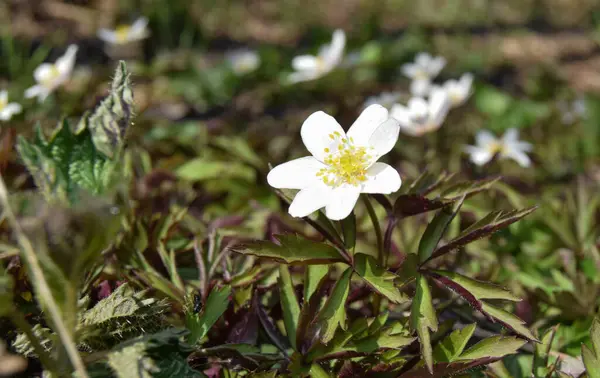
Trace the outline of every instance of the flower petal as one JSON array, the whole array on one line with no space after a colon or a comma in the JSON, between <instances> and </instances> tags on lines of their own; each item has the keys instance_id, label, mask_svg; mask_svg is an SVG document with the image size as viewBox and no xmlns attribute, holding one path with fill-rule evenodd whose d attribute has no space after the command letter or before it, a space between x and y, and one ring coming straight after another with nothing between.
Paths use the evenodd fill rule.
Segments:
<instances>
[{"instance_id":1,"label":"flower petal","mask_svg":"<svg viewBox=\"0 0 600 378\"><path fill-rule=\"evenodd\" d=\"M421 67L413 63L406 63L401 66L401 71L403 75L409 78L413 78L418 75L418 73L422 71Z\"/></svg>"},{"instance_id":2,"label":"flower petal","mask_svg":"<svg viewBox=\"0 0 600 378\"><path fill-rule=\"evenodd\" d=\"M519 150L513 149L508 149L503 152L501 156L503 158L508 158L512 159L517 162L520 166L525 167L529 167L531 164L531 160L528 155L524 152Z\"/></svg>"},{"instance_id":3,"label":"flower petal","mask_svg":"<svg viewBox=\"0 0 600 378\"><path fill-rule=\"evenodd\" d=\"M409 127L412 123L411 114L408 108L400 104L395 104L392 108L390 112L390 116L397 120L402 128L405 127Z\"/></svg>"},{"instance_id":4,"label":"flower petal","mask_svg":"<svg viewBox=\"0 0 600 378\"><path fill-rule=\"evenodd\" d=\"M511 128L507 130L506 131L503 136L502 139L506 144L512 143L518 141L519 137L519 130L515 128Z\"/></svg>"},{"instance_id":5,"label":"flower petal","mask_svg":"<svg viewBox=\"0 0 600 378\"><path fill-rule=\"evenodd\" d=\"M429 79L416 79L411 82L410 89L411 95L423 97L427 95L429 92L431 88L431 80Z\"/></svg>"},{"instance_id":6,"label":"flower petal","mask_svg":"<svg viewBox=\"0 0 600 378\"><path fill-rule=\"evenodd\" d=\"M328 218L334 220L340 220L346 218L352 212L360 194L361 190L360 186L345 185L333 189L326 205L325 209L325 213Z\"/></svg>"},{"instance_id":7,"label":"flower petal","mask_svg":"<svg viewBox=\"0 0 600 378\"><path fill-rule=\"evenodd\" d=\"M446 59L443 57L436 57L430 61L428 66L427 69L431 77L433 78L438 75L445 66L446 64Z\"/></svg>"},{"instance_id":8,"label":"flower petal","mask_svg":"<svg viewBox=\"0 0 600 378\"><path fill-rule=\"evenodd\" d=\"M115 32L111 30L105 29L100 29L97 31L97 35L99 39L110 44L114 44L118 43L118 39Z\"/></svg>"},{"instance_id":9,"label":"flower petal","mask_svg":"<svg viewBox=\"0 0 600 378\"><path fill-rule=\"evenodd\" d=\"M346 42L346 36L344 30L338 29L333 32L332 41L328 48L322 53L322 57L325 64L328 70L330 70L336 66L341 62Z\"/></svg>"},{"instance_id":10,"label":"flower petal","mask_svg":"<svg viewBox=\"0 0 600 378\"><path fill-rule=\"evenodd\" d=\"M466 146L465 151L470 154L470 161L479 166L483 165L489 162L494 156L489 149L472 146Z\"/></svg>"},{"instance_id":11,"label":"flower petal","mask_svg":"<svg viewBox=\"0 0 600 378\"><path fill-rule=\"evenodd\" d=\"M8 92L5 90L0 90L0 104L2 103L6 103L8 100Z\"/></svg>"},{"instance_id":12,"label":"flower petal","mask_svg":"<svg viewBox=\"0 0 600 378\"><path fill-rule=\"evenodd\" d=\"M47 98L50 93L50 91L45 87L41 85L36 85L27 89L24 94L25 98L29 98L38 97L38 101L41 103L42 102Z\"/></svg>"},{"instance_id":13,"label":"flower petal","mask_svg":"<svg viewBox=\"0 0 600 378\"><path fill-rule=\"evenodd\" d=\"M321 111L317 111L308 117L304 122L301 128L301 135L303 142L310 153L319 161L323 162L327 153L325 149L333 150L339 144L339 140L345 137L345 132L336 120L331 116Z\"/></svg>"},{"instance_id":14,"label":"flower petal","mask_svg":"<svg viewBox=\"0 0 600 378\"><path fill-rule=\"evenodd\" d=\"M148 34L147 27L148 23L148 19L144 17L140 17L132 24L129 32L131 40L147 38Z\"/></svg>"},{"instance_id":15,"label":"flower petal","mask_svg":"<svg viewBox=\"0 0 600 378\"><path fill-rule=\"evenodd\" d=\"M62 57L58 58L55 64L59 72L63 75L69 75L73 68L75 64L76 56L78 50L78 46L71 44L67 49L65 53Z\"/></svg>"},{"instance_id":16,"label":"flower petal","mask_svg":"<svg viewBox=\"0 0 600 378\"><path fill-rule=\"evenodd\" d=\"M362 188L362 193L373 193L390 194L396 192L401 187L401 179L399 174L396 169L387 164L379 162L375 162L367 171L367 181Z\"/></svg>"},{"instance_id":17,"label":"flower petal","mask_svg":"<svg viewBox=\"0 0 600 378\"><path fill-rule=\"evenodd\" d=\"M38 82L43 82L47 80L52 74L53 68L54 70L54 65L49 63L42 63L35 69L34 73L34 77L37 83Z\"/></svg>"},{"instance_id":18,"label":"flower petal","mask_svg":"<svg viewBox=\"0 0 600 378\"><path fill-rule=\"evenodd\" d=\"M433 58L430 54L425 52L421 52L416 55L415 59L415 63L421 67L427 67L430 65Z\"/></svg>"},{"instance_id":19,"label":"flower petal","mask_svg":"<svg viewBox=\"0 0 600 378\"><path fill-rule=\"evenodd\" d=\"M493 143L497 142L497 140L495 136L490 131L484 130L480 130L482 131L478 131L475 137L476 145L479 147L484 147L488 146Z\"/></svg>"},{"instance_id":20,"label":"flower petal","mask_svg":"<svg viewBox=\"0 0 600 378\"><path fill-rule=\"evenodd\" d=\"M450 108L451 102L445 90L441 89L442 90L436 90L432 92L429 102L429 117L432 123L437 126L441 125L444 121L448 113Z\"/></svg>"},{"instance_id":21,"label":"flower petal","mask_svg":"<svg viewBox=\"0 0 600 378\"><path fill-rule=\"evenodd\" d=\"M394 118L390 118L376 128L369 139L368 144L375 152L374 160L378 159L393 149L398 139L400 128L399 122Z\"/></svg>"},{"instance_id":22,"label":"flower petal","mask_svg":"<svg viewBox=\"0 0 600 378\"><path fill-rule=\"evenodd\" d=\"M293 58L292 62L292 66L294 70L299 71L312 71L317 70L318 66L318 60L315 56L309 55L301 55Z\"/></svg>"},{"instance_id":23,"label":"flower petal","mask_svg":"<svg viewBox=\"0 0 600 378\"><path fill-rule=\"evenodd\" d=\"M313 157L309 156L290 161L279 165L274 168L268 173L267 178L269 185L275 188L296 189L302 189L313 185L320 180L316 175L319 170L326 167L325 165Z\"/></svg>"},{"instance_id":24,"label":"flower petal","mask_svg":"<svg viewBox=\"0 0 600 378\"><path fill-rule=\"evenodd\" d=\"M373 104L366 108L359 116L349 129L347 133L348 138L352 138L355 145L364 146L368 146L368 142L371 136L377 127L389 119L389 110L378 104Z\"/></svg>"},{"instance_id":25,"label":"flower petal","mask_svg":"<svg viewBox=\"0 0 600 378\"><path fill-rule=\"evenodd\" d=\"M9 103L4 107L3 111L10 113L11 117L13 114L17 114L21 112L22 111L22 107L20 104L16 103Z\"/></svg>"},{"instance_id":26,"label":"flower petal","mask_svg":"<svg viewBox=\"0 0 600 378\"><path fill-rule=\"evenodd\" d=\"M288 210L289 214L295 217L304 217L326 206L331 198L332 192L331 188L323 184L317 184L317 185L305 188L301 190L297 193Z\"/></svg>"}]
</instances>

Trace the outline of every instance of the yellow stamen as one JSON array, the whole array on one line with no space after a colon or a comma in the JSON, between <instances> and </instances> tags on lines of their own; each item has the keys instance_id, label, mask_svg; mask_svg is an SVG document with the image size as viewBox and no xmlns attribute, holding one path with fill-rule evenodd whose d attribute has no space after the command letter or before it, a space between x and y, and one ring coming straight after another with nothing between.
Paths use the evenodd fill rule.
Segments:
<instances>
[{"instance_id":1,"label":"yellow stamen","mask_svg":"<svg viewBox=\"0 0 600 378\"><path fill-rule=\"evenodd\" d=\"M366 172L371 164L371 156L367 152L367 148L355 146L347 142L339 144L337 151L325 155L324 162L328 167L322 169L317 173L317 177L321 178L326 185L333 187L337 187L344 184L347 184L356 186L367 180Z\"/></svg>"},{"instance_id":2,"label":"yellow stamen","mask_svg":"<svg viewBox=\"0 0 600 378\"><path fill-rule=\"evenodd\" d=\"M116 39L119 43L122 43L127 42L131 27L128 25L121 25L117 27L116 27L115 31Z\"/></svg>"}]
</instances>

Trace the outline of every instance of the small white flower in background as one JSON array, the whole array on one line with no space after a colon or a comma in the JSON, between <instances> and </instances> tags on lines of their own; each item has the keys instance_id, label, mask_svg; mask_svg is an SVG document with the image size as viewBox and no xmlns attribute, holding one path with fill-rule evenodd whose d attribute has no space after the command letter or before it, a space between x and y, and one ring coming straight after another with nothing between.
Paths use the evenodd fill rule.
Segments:
<instances>
[{"instance_id":1,"label":"small white flower in background","mask_svg":"<svg viewBox=\"0 0 600 378\"><path fill-rule=\"evenodd\" d=\"M445 82L442 86L434 86L431 90L442 90L446 91L450 101L452 107L457 107L463 105L471 95L472 91L473 75L469 73L465 73L459 80L449 80Z\"/></svg>"},{"instance_id":2,"label":"small white flower in background","mask_svg":"<svg viewBox=\"0 0 600 378\"><path fill-rule=\"evenodd\" d=\"M439 129L445 120L450 108L450 101L447 93L443 90L434 90L428 100L418 97L411 98L407 105L395 104L390 111L390 115L394 118L399 121L401 131L412 136L420 136Z\"/></svg>"},{"instance_id":3,"label":"small white flower in background","mask_svg":"<svg viewBox=\"0 0 600 378\"><path fill-rule=\"evenodd\" d=\"M318 56L308 55L303 55L295 57L292 61L292 66L295 71L288 76L291 83L314 80L323 76L331 71L341 63L346 42L346 37L343 30L338 29L334 31L331 43L321 47Z\"/></svg>"},{"instance_id":4,"label":"small white flower in background","mask_svg":"<svg viewBox=\"0 0 600 378\"><path fill-rule=\"evenodd\" d=\"M259 54L255 51L247 49L241 49L227 53L226 59L231 68L236 75L243 75L251 72L257 69L261 62Z\"/></svg>"},{"instance_id":5,"label":"small white flower in background","mask_svg":"<svg viewBox=\"0 0 600 378\"><path fill-rule=\"evenodd\" d=\"M371 105L376 104L382 105L384 107L389 110L398 102L401 96L401 92L383 92L376 96L371 96L365 101L364 108L366 108Z\"/></svg>"},{"instance_id":6,"label":"small white flower in background","mask_svg":"<svg viewBox=\"0 0 600 378\"><path fill-rule=\"evenodd\" d=\"M300 189L290 206L289 213L295 217L304 217L324 207L326 217L335 220L344 219L351 213L361 193L376 193L389 194L398 190L402 182L397 171L389 165L376 161L382 156L388 153L395 145L399 134L398 122L388 116L388 110L378 105L373 105L365 109L346 133L334 118L321 111L314 113L306 119L301 128L301 136L304 144L312 155L287 162L272 169L267 176L268 183L275 188Z\"/></svg>"},{"instance_id":7,"label":"small white flower in background","mask_svg":"<svg viewBox=\"0 0 600 378\"><path fill-rule=\"evenodd\" d=\"M48 63L43 63L34 70L34 77L37 83L37 84L29 88L25 92L25 97L30 98L37 97L39 102L43 102L48 96L51 93L66 82L70 77L74 67L78 47L75 45L70 45L67 49L64 55L57 59L54 64Z\"/></svg>"},{"instance_id":8,"label":"small white flower in background","mask_svg":"<svg viewBox=\"0 0 600 378\"><path fill-rule=\"evenodd\" d=\"M22 109L21 105L17 103L8 103L8 92L5 90L0 91L0 92L0 121L9 121L13 116L13 115L21 113Z\"/></svg>"},{"instance_id":9,"label":"small white flower in background","mask_svg":"<svg viewBox=\"0 0 600 378\"><path fill-rule=\"evenodd\" d=\"M508 129L505 133L502 138L496 138L490 131L479 131L475 138L476 146L466 146L465 150L470 156L470 160L475 164L479 166L486 164L493 159L496 154L502 159L513 159L524 168L530 166L531 161L526 152L532 151L533 147L530 143L519 140L519 133L517 129Z\"/></svg>"},{"instance_id":10,"label":"small white flower in background","mask_svg":"<svg viewBox=\"0 0 600 378\"><path fill-rule=\"evenodd\" d=\"M148 37L150 34L147 28L148 23L148 19L144 17L140 17L132 25L119 25L114 30L104 29L99 29L97 34L100 39L112 45L121 45L142 40Z\"/></svg>"},{"instance_id":11,"label":"small white flower in background","mask_svg":"<svg viewBox=\"0 0 600 378\"><path fill-rule=\"evenodd\" d=\"M563 124L568 125L572 124L578 120L585 119L587 111L584 97L580 97L570 102L564 101L560 101L557 106L561 114L561 120Z\"/></svg>"},{"instance_id":12,"label":"small white flower in background","mask_svg":"<svg viewBox=\"0 0 600 378\"><path fill-rule=\"evenodd\" d=\"M405 64L401 67L401 71L404 75L412 80L410 88L411 93L416 96L424 97L430 92L432 84L432 80L439 74L446 64L446 59L442 57L433 57L427 53L419 53L416 57L414 63L409 63Z\"/></svg>"}]
</instances>

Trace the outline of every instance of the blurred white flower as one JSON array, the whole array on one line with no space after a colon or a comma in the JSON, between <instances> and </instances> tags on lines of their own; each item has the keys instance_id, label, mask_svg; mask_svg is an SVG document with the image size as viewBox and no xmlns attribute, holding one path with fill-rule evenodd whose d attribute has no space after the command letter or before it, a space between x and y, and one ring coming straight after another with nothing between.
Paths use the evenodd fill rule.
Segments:
<instances>
[{"instance_id":1,"label":"blurred white flower","mask_svg":"<svg viewBox=\"0 0 600 378\"><path fill-rule=\"evenodd\" d=\"M29 88L25 92L25 97L30 98L37 97L39 102L43 102L48 96L51 93L66 82L70 77L74 67L78 47L75 45L70 45L67 49L64 55L57 59L54 64L48 63L43 63L34 70L34 77L37 83L37 84Z\"/></svg>"},{"instance_id":2,"label":"blurred white flower","mask_svg":"<svg viewBox=\"0 0 600 378\"><path fill-rule=\"evenodd\" d=\"M530 167L531 161L526 152L532 151L533 147L530 143L519 140L519 131L513 128L506 131L502 138L496 138L491 132L483 130L478 132L475 138L476 146L466 146L465 150L470 156L470 160L475 164L479 166L486 164L490 161L497 155L502 159L510 158L514 160L520 165L524 167Z\"/></svg>"},{"instance_id":3,"label":"blurred white flower","mask_svg":"<svg viewBox=\"0 0 600 378\"><path fill-rule=\"evenodd\" d=\"M0 92L0 121L8 121L16 114L20 113L22 110L22 106L17 103L8 103L8 93L5 89Z\"/></svg>"},{"instance_id":4,"label":"blurred white flower","mask_svg":"<svg viewBox=\"0 0 600 378\"><path fill-rule=\"evenodd\" d=\"M257 69L261 62L259 54L255 51L247 49L240 49L227 53L226 58L229 65L233 71L236 75L242 75L247 74Z\"/></svg>"},{"instance_id":5,"label":"blurred white flower","mask_svg":"<svg viewBox=\"0 0 600 378\"><path fill-rule=\"evenodd\" d=\"M568 125L572 124L578 120L585 119L587 111L586 106L585 97L580 97L570 102L564 101L560 101L557 106L561 114L561 120L563 124Z\"/></svg>"},{"instance_id":6,"label":"blurred white flower","mask_svg":"<svg viewBox=\"0 0 600 378\"><path fill-rule=\"evenodd\" d=\"M397 171L389 165L376 161L382 156L388 153L395 145L399 134L398 122L389 117L387 110L378 104L366 108L346 133L334 118L321 111L314 113L306 119L301 129L301 137L306 147L312 155L287 162L272 169L267 176L268 183L275 188L300 189L290 206L289 213L295 217L304 217L324 207L326 216L334 220L344 219L351 213L361 193L379 193L388 194L397 191L401 185L401 180Z\"/></svg>"},{"instance_id":7,"label":"blurred white flower","mask_svg":"<svg viewBox=\"0 0 600 378\"><path fill-rule=\"evenodd\" d=\"M321 47L318 56L308 55L303 55L295 57L292 61L292 66L295 71L288 76L291 83L314 80L323 76L331 71L342 62L343 55L346 41L346 37L343 30L338 29L334 31L331 43Z\"/></svg>"},{"instance_id":8,"label":"blurred white flower","mask_svg":"<svg viewBox=\"0 0 600 378\"><path fill-rule=\"evenodd\" d=\"M390 115L394 118L399 121L401 131L409 135L416 136L420 136L439 129L445 120L450 108L450 100L445 90L434 90L428 100L418 97L411 98L407 105L395 104L390 111Z\"/></svg>"},{"instance_id":9,"label":"blurred white flower","mask_svg":"<svg viewBox=\"0 0 600 378\"><path fill-rule=\"evenodd\" d=\"M411 93L415 96L423 97L427 95L431 89L433 79L439 74L446 64L446 59L443 57L433 57L427 53L419 53L416 57L414 63L409 63L405 64L401 67L401 71L404 75L412 80L410 88Z\"/></svg>"},{"instance_id":10,"label":"blurred white flower","mask_svg":"<svg viewBox=\"0 0 600 378\"><path fill-rule=\"evenodd\" d=\"M150 34L147 28L148 24L148 19L144 17L140 17L132 25L119 25L113 30L105 29L103 28L98 30L97 34L100 39L112 45L121 45L142 40L148 37Z\"/></svg>"},{"instance_id":11,"label":"blurred white flower","mask_svg":"<svg viewBox=\"0 0 600 378\"><path fill-rule=\"evenodd\" d=\"M442 86L434 86L431 91L441 89L447 92L448 96L452 107L457 107L462 105L465 103L472 93L473 74L467 73L463 74L459 80L449 80L445 82Z\"/></svg>"},{"instance_id":12,"label":"blurred white flower","mask_svg":"<svg viewBox=\"0 0 600 378\"><path fill-rule=\"evenodd\" d=\"M397 103L401 96L401 92L382 92L380 95L368 97L364 105L364 109L371 105L376 104L382 105L384 107L389 110Z\"/></svg>"}]
</instances>

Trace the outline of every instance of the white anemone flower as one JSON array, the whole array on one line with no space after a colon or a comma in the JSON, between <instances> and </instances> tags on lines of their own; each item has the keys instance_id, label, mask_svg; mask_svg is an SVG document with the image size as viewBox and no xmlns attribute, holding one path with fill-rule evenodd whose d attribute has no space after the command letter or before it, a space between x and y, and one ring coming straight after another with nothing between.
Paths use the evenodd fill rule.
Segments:
<instances>
[{"instance_id":1,"label":"white anemone flower","mask_svg":"<svg viewBox=\"0 0 600 378\"><path fill-rule=\"evenodd\" d=\"M303 55L295 57L292 61L292 66L295 71L288 76L291 83L314 80L323 76L330 72L342 62L346 41L346 37L343 30L338 29L334 31L331 43L321 47L318 56L308 55Z\"/></svg>"},{"instance_id":2,"label":"white anemone flower","mask_svg":"<svg viewBox=\"0 0 600 378\"><path fill-rule=\"evenodd\" d=\"M513 160L523 167L530 167L531 161L527 153L533 150L533 144L519 140L519 133L517 129L511 128L506 131L502 138L496 138L491 132L483 130L478 132L475 138L476 146L466 146L465 150L470 156L470 160L475 164L479 166L486 164L490 161L497 155L502 159L508 158Z\"/></svg>"},{"instance_id":3,"label":"white anemone flower","mask_svg":"<svg viewBox=\"0 0 600 378\"><path fill-rule=\"evenodd\" d=\"M368 97L364 105L364 109L371 105L376 104L381 105L390 111L394 105L398 102L401 96L401 92L383 92L376 96Z\"/></svg>"},{"instance_id":4,"label":"white anemone flower","mask_svg":"<svg viewBox=\"0 0 600 378\"><path fill-rule=\"evenodd\" d=\"M233 71L236 75L242 75L247 74L255 70L260 66L261 60L259 54L255 51L248 49L241 49L227 53L226 58L229 65Z\"/></svg>"},{"instance_id":5,"label":"white anemone flower","mask_svg":"<svg viewBox=\"0 0 600 378\"><path fill-rule=\"evenodd\" d=\"M301 128L301 136L304 144L312 155L287 162L277 166L268 173L267 180L270 185L276 188L295 189L299 190L289 208L289 213L295 217L304 217L324 207L325 215L332 220L340 220L346 218L352 211L361 193L374 193L389 194L397 191L401 185L401 179L399 173L389 165L376 161L395 146L399 132L398 122L389 117L387 109L379 105L373 105L365 109L346 133L334 118L321 111L315 112L305 120Z\"/></svg>"},{"instance_id":6,"label":"white anemone flower","mask_svg":"<svg viewBox=\"0 0 600 378\"><path fill-rule=\"evenodd\" d=\"M113 30L105 29L103 28L98 30L97 34L100 39L112 45L122 45L142 40L148 37L150 34L147 27L148 25L148 19L144 17L140 17L132 25L119 25Z\"/></svg>"},{"instance_id":7,"label":"white anemone flower","mask_svg":"<svg viewBox=\"0 0 600 378\"><path fill-rule=\"evenodd\" d=\"M48 63L43 63L34 70L34 77L37 83L37 84L29 88L25 92L25 97L30 98L37 97L39 102L43 102L48 96L51 93L66 82L70 77L74 67L78 47L75 45L70 45L67 49L64 55L57 59L54 64Z\"/></svg>"},{"instance_id":8,"label":"white anemone flower","mask_svg":"<svg viewBox=\"0 0 600 378\"><path fill-rule=\"evenodd\" d=\"M21 105L17 103L9 103L8 93L5 89L0 92L0 121L8 121L16 114L21 113L22 109Z\"/></svg>"},{"instance_id":9,"label":"white anemone flower","mask_svg":"<svg viewBox=\"0 0 600 378\"><path fill-rule=\"evenodd\" d=\"M411 93L415 96L425 97L430 92L432 85L432 80L439 74L446 64L446 59L440 56L434 57L427 53L419 53L416 57L414 62L405 64L401 67L401 71L404 75L412 80L410 88Z\"/></svg>"},{"instance_id":10,"label":"white anemone flower","mask_svg":"<svg viewBox=\"0 0 600 378\"><path fill-rule=\"evenodd\" d=\"M412 136L421 136L427 133L438 130L442 125L445 120L450 108L450 101L446 92L442 90L434 90L428 100L419 97L415 97L409 100L407 106L397 104L393 106L390 113L392 117L399 121L401 131Z\"/></svg>"},{"instance_id":11,"label":"white anemone flower","mask_svg":"<svg viewBox=\"0 0 600 378\"><path fill-rule=\"evenodd\" d=\"M452 107L457 107L462 105L465 103L472 93L473 75L469 73L465 73L467 74L463 74L459 80L449 80L444 83L443 86L433 88L436 90L441 89L447 92L450 102Z\"/></svg>"}]
</instances>

